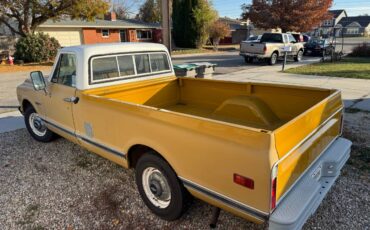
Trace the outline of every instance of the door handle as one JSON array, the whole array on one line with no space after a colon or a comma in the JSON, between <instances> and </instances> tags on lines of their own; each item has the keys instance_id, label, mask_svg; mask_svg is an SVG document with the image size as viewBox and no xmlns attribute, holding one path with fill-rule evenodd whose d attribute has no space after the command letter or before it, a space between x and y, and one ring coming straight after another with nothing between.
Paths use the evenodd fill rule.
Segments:
<instances>
[{"instance_id":1,"label":"door handle","mask_svg":"<svg viewBox=\"0 0 370 230\"><path fill-rule=\"evenodd\" d=\"M77 97L71 97L67 98L62 99L66 102L77 104L79 100L79 98Z\"/></svg>"}]
</instances>

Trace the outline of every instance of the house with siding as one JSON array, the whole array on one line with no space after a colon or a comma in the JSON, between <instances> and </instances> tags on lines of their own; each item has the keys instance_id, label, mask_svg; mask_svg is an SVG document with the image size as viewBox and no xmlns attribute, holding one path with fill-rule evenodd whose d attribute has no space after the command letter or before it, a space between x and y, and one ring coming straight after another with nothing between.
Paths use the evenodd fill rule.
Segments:
<instances>
[{"instance_id":1,"label":"house with siding","mask_svg":"<svg viewBox=\"0 0 370 230\"><path fill-rule=\"evenodd\" d=\"M350 17L342 18L336 26L337 29L338 27L338 31L341 30L343 31L343 36L347 37L366 36L370 36L370 16L358 16L354 17Z\"/></svg>"},{"instance_id":2,"label":"house with siding","mask_svg":"<svg viewBox=\"0 0 370 230\"><path fill-rule=\"evenodd\" d=\"M321 23L320 27L314 29L314 30L312 33L312 35L317 36L332 36L336 27L339 22L339 21L348 16L345 10L343 9L339 9L341 10L329 10L330 18L326 20L325 20Z\"/></svg>"}]
</instances>

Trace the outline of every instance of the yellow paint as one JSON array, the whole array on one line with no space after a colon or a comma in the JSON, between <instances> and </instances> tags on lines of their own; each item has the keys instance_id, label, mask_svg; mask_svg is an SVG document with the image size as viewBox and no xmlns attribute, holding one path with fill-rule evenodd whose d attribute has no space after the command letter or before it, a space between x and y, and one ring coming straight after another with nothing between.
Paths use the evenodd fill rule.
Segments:
<instances>
[{"instance_id":1,"label":"yellow paint","mask_svg":"<svg viewBox=\"0 0 370 230\"><path fill-rule=\"evenodd\" d=\"M86 123L92 127L93 133L89 138L94 141L124 153L128 154L131 147L138 144L150 147L162 155L169 163L179 176L239 202L266 213L270 213L270 202L271 170L274 164L299 144L298 148L278 164L278 198L282 195L315 158L340 131L340 113L332 117L327 126L322 123L342 107L340 95L337 91L293 86L282 86L270 84L248 83L165 77L82 91L77 90L75 94L80 100L78 104L72 105L74 127L77 135L87 136ZM111 153L80 140L80 144L94 152L125 167L130 167L130 162ZM190 193L199 198L256 222L260 220L208 197L190 188ZM234 172L252 179L256 187L252 190L233 183ZM49 119L63 123L65 118L71 115L69 110L62 104ZM20 101L26 98L32 102L37 97L25 89L19 89ZM52 97L46 100L54 101L54 97L57 93L52 92ZM302 142L310 133L312 138ZM47 116L46 109L39 112ZM43 98L43 94L37 93L37 96Z\"/></svg>"}]
</instances>

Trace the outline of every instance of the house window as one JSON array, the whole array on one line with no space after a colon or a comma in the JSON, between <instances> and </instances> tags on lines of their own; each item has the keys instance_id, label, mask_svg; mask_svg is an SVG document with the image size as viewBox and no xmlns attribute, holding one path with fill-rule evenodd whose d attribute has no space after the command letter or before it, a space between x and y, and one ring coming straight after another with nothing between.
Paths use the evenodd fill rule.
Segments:
<instances>
[{"instance_id":1,"label":"house window","mask_svg":"<svg viewBox=\"0 0 370 230\"><path fill-rule=\"evenodd\" d=\"M102 36L103 37L109 37L109 29L103 29L101 30Z\"/></svg>"},{"instance_id":2,"label":"house window","mask_svg":"<svg viewBox=\"0 0 370 230\"><path fill-rule=\"evenodd\" d=\"M324 23L325 26L330 26L332 24L331 21L332 20L325 20Z\"/></svg>"},{"instance_id":3,"label":"house window","mask_svg":"<svg viewBox=\"0 0 370 230\"><path fill-rule=\"evenodd\" d=\"M137 39L142 40L148 40L152 39L152 31L150 30L137 30Z\"/></svg>"},{"instance_id":4,"label":"house window","mask_svg":"<svg viewBox=\"0 0 370 230\"><path fill-rule=\"evenodd\" d=\"M359 28L347 28L347 34L359 34Z\"/></svg>"}]
</instances>

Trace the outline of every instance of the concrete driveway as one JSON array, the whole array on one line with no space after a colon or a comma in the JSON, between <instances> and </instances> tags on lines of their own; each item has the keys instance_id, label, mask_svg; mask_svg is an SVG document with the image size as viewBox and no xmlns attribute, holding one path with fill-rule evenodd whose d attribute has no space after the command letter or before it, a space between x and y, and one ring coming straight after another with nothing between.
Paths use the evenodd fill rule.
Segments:
<instances>
[{"instance_id":1,"label":"concrete driveway","mask_svg":"<svg viewBox=\"0 0 370 230\"><path fill-rule=\"evenodd\" d=\"M2 113L17 110L18 103L16 93L16 87L23 82L24 82L25 79L29 78L29 72L14 72L12 73L0 73L0 113ZM48 75L49 71L45 70L47 71L43 71L44 75Z\"/></svg>"}]
</instances>

